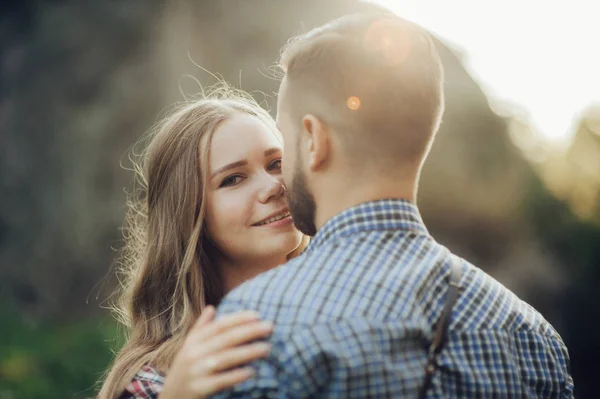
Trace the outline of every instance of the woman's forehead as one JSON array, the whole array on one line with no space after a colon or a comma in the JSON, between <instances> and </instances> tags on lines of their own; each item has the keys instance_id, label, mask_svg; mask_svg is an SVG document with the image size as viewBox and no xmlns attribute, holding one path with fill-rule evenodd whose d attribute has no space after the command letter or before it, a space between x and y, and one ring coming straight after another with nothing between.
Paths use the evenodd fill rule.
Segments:
<instances>
[{"instance_id":1,"label":"woman's forehead","mask_svg":"<svg viewBox=\"0 0 600 399\"><path fill-rule=\"evenodd\" d=\"M253 153L263 153L266 149L277 148L282 149L282 142L280 137L263 122L258 118L254 116L246 114L236 114L221 124L216 130L212 138L211 149L211 164L234 162L249 156Z\"/></svg>"}]
</instances>

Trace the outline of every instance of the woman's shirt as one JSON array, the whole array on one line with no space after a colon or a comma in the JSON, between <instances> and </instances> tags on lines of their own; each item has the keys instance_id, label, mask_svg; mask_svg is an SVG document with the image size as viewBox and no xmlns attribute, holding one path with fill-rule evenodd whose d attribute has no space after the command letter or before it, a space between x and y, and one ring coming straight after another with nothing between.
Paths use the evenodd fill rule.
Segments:
<instances>
[{"instance_id":1,"label":"woman's shirt","mask_svg":"<svg viewBox=\"0 0 600 399\"><path fill-rule=\"evenodd\" d=\"M163 388L165 377L154 368L146 364L134 377L130 383L126 386L124 391L118 399L156 399Z\"/></svg>"}]
</instances>

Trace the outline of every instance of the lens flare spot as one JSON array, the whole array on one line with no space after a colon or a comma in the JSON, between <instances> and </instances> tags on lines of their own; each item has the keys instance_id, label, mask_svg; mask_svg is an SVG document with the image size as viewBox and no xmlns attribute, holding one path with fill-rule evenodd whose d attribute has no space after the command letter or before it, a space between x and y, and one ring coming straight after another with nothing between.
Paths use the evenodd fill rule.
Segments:
<instances>
[{"instance_id":1,"label":"lens flare spot","mask_svg":"<svg viewBox=\"0 0 600 399\"><path fill-rule=\"evenodd\" d=\"M352 96L347 99L347 107L354 111L358 110L360 107L360 100L359 98L355 96Z\"/></svg>"}]
</instances>

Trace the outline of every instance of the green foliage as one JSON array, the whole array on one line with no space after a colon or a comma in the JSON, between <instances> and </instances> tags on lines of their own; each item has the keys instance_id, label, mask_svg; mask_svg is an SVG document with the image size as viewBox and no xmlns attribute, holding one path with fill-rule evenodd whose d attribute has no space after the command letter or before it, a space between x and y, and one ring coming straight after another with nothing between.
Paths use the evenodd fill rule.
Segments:
<instances>
[{"instance_id":1,"label":"green foliage","mask_svg":"<svg viewBox=\"0 0 600 399\"><path fill-rule=\"evenodd\" d=\"M540 181L536 181L530 188L525 214L529 217L535 233L545 245L545 247L565 264L570 266L569 270L574 279L581 279L583 283L597 282L600 275L600 227L590 222L579 219L572 213L566 203L557 199L550 194Z\"/></svg>"},{"instance_id":2,"label":"green foliage","mask_svg":"<svg viewBox=\"0 0 600 399\"><path fill-rule=\"evenodd\" d=\"M19 399L40 398L55 399L73 398L77 399L95 397L97 390L96 383L112 359L111 348L116 348L121 345L116 324L110 321L96 319L73 323L32 325L27 324L14 312L0 310L1 325L0 330L0 399Z\"/></svg>"}]
</instances>

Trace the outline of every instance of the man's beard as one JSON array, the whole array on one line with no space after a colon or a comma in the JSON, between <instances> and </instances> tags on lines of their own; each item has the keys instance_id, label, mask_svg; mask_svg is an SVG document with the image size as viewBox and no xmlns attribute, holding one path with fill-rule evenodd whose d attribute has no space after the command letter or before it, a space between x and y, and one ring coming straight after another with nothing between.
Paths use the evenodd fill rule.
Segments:
<instances>
[{"instance_id":1,"label":"man's beard","mask_svg":"<svg viewBox=\"0 0 600 399\"><path fill-rule=\"evenodd\" d=\"M287 199L290 210L295 226L304 234L311 237L315 235L317 231L315 223L316 205L313 195L309 190L306 182L306 178L302 170L299 153L298 155L298 160L292 180L292 184L286 192Z\"/></svg>"}]
</instances>

